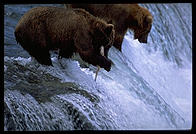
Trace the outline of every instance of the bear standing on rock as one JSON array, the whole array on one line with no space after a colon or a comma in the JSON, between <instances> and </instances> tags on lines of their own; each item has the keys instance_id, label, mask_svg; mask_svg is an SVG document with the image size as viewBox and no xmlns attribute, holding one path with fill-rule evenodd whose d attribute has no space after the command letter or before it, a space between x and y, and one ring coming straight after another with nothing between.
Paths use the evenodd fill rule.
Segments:
<instances>
[{"instance_id":1,"label":"bear standing on rock","mask_svg":"<svg viewBox=\"0 0 196 134\"><path fill-rule=\"evenodd\" d=\"M82 8L84 9L93 15L99 17L103 19L107 22L112 22L110 23L114 24L115 30L115 38L114 43L113 45L121 51L121 47L124 36L127 31L128 27L129 28L134 31L134 38L139 40L140 43L147 43L148 32L149 33L151 29L153 18L151 14L147 9L142 7L137 4L67 4L67 7L78 8Z\"/></svg>"},{"instance_id":2,"label":"bear standing on rock","mask_svg":"<svg viewBox=\"0 0 196 134\"><path fill-rule=\"evenodd\" d=\"M104 48L106 52L107 52L113 43L114 37L114 27L112 24L108 24L101 19L95 17L83 9L74 9L74 10L62 8L52 7L36 7L27 12L20 20L16 26L15 33L16 41L32 56L40 63L46 65L52 65L52 62L50 58L49 50L59 50L59 57L70 58L74 52L78 52L82 59L87 62L95 66L97 65L103 68L108 71L111 69L111 61L102 54L100 52L100 48Z\"/></svg>"}]
</instances>

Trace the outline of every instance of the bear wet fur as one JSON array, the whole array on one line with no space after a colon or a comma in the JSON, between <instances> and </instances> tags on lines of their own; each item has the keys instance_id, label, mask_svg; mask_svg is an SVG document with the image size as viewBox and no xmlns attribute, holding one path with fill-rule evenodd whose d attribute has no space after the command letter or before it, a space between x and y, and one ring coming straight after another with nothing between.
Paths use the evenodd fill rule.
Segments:
<instances>
[{"instance_id":1,"label":"bear wet fur","mask_svg":"<svg viewBox=\"0 0 196 134\"><path fill-rule=\"evenodd\" d=\"M97 18L90 14L86 11L82 9L74 9L74 10L62 8L54 7L37 7L28 11L19 21L15 29L15 37L17 42L33 57L40 63L46 65L52 65L52 62L50 58L49 50L59 50L59 57L70 58L76 51L80 55L83 60L95 66L98 65L108 71L111 69L111 60L106 57L108 56L102 56L100 53L100 47L104 46L107 55L109 49L113 43L114 37L114 27L112 24L108 24L101 19Z\"/></svg>"},{"instance_id":2,"label":"bear wet fur","mask_svg":"<svg viewBox=\"0 0 196 134\"><path fill-rule=\"evenodd\" d=\"M115 38L114 43L113 45L121 51L121 47L124 36L127 31L128 28L134 31L134 39L138 39L140 43L147 43L147 38L149 33L151 29L153 18L151 14L146 8L142 7L137 4L67 4L68 9L69 8L82 8L84 9L93 15L101 18L108 22L110 22L114 24L115 30Z\"/></svg>"}]
</instances>

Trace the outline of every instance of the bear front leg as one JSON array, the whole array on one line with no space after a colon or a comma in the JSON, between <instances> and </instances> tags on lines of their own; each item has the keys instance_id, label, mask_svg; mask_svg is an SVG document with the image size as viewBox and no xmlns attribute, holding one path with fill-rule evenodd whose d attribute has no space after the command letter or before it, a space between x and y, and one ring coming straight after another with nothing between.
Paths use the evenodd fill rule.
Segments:
<instances>
[{"instance_id":1,"label":"bear front leg","mask_svg":"<svg viewBox=\"0 0 196 134\"><path fill-rule=\"evenodd\" d=\"M120 52L121 50L122 44L124 36L120 35L121 34L117 34L116 33L114 42L113 46L119 50Z\"/></svg>"}]
</instances>

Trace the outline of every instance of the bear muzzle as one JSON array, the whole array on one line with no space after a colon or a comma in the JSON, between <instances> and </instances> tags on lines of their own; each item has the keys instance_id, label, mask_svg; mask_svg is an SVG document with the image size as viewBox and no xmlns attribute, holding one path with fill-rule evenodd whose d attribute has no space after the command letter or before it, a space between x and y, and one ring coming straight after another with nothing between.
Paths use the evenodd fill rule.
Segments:
<instances>
[{"instance_id":1,"label":"bear muzzle","mask_svg":"<svg viewBox=\"0 0 196 134\"><path fill-rule=\"evenodd\" d=\"M138 40L140 43L147 43L147 41L148 35L143 35L139 37Z\"/></svg>"}]
</instances>

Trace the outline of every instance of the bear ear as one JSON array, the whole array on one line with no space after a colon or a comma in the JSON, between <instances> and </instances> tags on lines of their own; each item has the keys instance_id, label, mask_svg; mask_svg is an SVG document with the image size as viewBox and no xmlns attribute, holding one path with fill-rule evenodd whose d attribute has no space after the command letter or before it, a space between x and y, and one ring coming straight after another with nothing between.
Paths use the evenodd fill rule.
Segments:
<instances>
[{"instance_id":1,"label":"bear ear","mask_svg":"<svg viewBox=\"0 0 196 134\"><path fill-rule=\"evenodd\" d=\"M153 19L152 16L148 15L147 17L146 15L145 21L148 23L152 23Z\"/></svg>"},{"instance_id":2,"label":"bear ear","mask_svg":"<svg viewBox=\"0 0 196 134\"><path fill-rule=\"evenodd\" d=\"M105 31L106 34L109 35L111 34L113 29L114 29L114 25L112 24L108 24L104 31Z\"/></svg>"}]
</instances>

